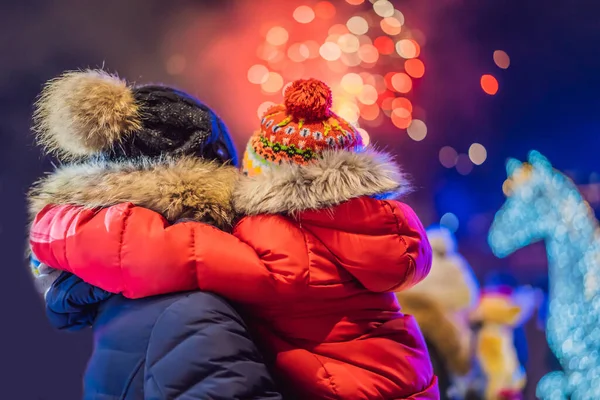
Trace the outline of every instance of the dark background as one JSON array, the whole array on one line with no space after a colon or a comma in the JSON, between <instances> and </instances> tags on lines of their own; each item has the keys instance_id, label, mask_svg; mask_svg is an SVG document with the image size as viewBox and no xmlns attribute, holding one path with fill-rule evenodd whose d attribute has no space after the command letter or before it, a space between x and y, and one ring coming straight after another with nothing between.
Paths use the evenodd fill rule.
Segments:
<instances>
[{"instance_id":1,"label":"dark background","mask_svg":"<svg viewBox=\"0 0 600 400\"><path fill-rule=\"evenodd\" d=\"M600 85L600 4L591 0L544 1L540 0L424 0L393 3L407 10L405 14L424 24L428 40L423 53L428 73L414 95L427 111L429 134L425 141L398 144L391 135L382 134L378 142L396 152L420 190L409 199L427 224L438 222L442 213L454 212L462 223L457 232L461 249L481 278L494 269L512 271L521 283L535 283L546 276L545 254L541 245L530 247L508 261L493 258L484 238L493 214L503 202L501 186L505 177L504 162L508 155L523 159L530 148L542 151L558 169L568 171L577 183L586 184L598 180ZM54 332L45 319L42 303L35 292L22 257L27 225L25 195L28 185L53 167L34 144L29 128L32 105L44 82L65 70L106 65L132 80L155 81L185 85L185 89L198 93L213 92L212 103L219 111L231 106L214 97L219 81L208 87L193 84L193 80L172 77L165 72L163 41L172 29L174 20L183 13L228 13L240 3L225 1L106 0L102 2L7 0L0 1L0 187L2 203L0 225L3 277L0 292L0 390L2 399L37 400L67 400L80 398L81 375L92 346L89 331L72 334ZM451 145L464 152L474 140L486 145L489 159L466 177L441 166L436 156L441 146ZM528 327L531 349L530 377L534 381L547 370L544 335L531 323ZM487 96L480 90L478 77L486 71L493 71L501 84L497 96ZM511 57L511 67L499 73L490 56L495 49L505 50ZM221 25L204 27L199 42L206 41L228 27ZM240 148L248 136L243 132L234 132Z\"/></svg>"}]
</instances>

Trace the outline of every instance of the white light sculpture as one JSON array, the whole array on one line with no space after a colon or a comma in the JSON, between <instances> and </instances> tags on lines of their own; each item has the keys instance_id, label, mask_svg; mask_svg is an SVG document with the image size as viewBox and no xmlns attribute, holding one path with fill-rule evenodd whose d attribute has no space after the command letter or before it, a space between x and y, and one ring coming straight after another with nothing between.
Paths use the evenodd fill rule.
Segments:
<instances>
[{"instance_id":1,"label":"white light sculpture","mask_svg":"<svg viewBox=\"0 0 600 400\"><path fill-rule=\"evenodd\" d=\"M591 209L571 180L559 171L553 169L549 161L537 151L531 151L526 164L512 158L507 164L508 178L503 188L507 198L505 203L497 213L489 233L488 241L494 253L500 257L504 257L523 247L540 240L545 240L549 265L549 290L550 302L546 333L549 345L563 367L563 371L549 373L538 382L536 396L544 400L600 400L600 235L597 222Z\"/></svg>"}]
</instances>

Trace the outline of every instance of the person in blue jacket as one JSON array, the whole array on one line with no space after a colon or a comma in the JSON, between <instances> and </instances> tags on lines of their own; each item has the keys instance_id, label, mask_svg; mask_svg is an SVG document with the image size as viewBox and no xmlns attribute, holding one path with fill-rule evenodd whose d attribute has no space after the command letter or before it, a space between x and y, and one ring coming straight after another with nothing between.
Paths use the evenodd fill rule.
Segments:
<instances>
[{"instance_id":1,"label":"person in blue jacket","mask_svg":"<svg viewBox=\"0 0 600 400\"><path fill-rule=\"evenodd\" d=\"M210 293L194 292L159 296L135 300L111 294L88 284L70 273L62 273L46 295L46 310L51 323L58 329L77 330L91 326L94 332L94 348L84 379L85 399L214 399L282 399L248 332L244 323L233 307L220 297Z\"/></svg>"},{"instance_id":2,"label":"person in blue jacket","mask_svg":"<svg viewBox=\"0 0 600 400\"><path fill-rule=\"evenodd\" d=\"M163 214L166 223L176 223L188 220L200 221L224 230L230 230L235 218L230 197L238 175L236 152L226 127L212 110L190 95L172 88L158 85L133 86L103 71L79 71L67 73L45 85L36 107L34 129L41 144L64 160L70 161L34 185L29 195L30 214L32 218L48 204L68 204L101 207L128 200ZM62 273L36 261L34 253L29 257L37 286L44 295L48 320L58 329L72 331L92 327L95 346L84 375L84 400L91 400L204 400L247 399L282 400L281 396L241 316L231 304L213 293L195 291L137 299L131 299L104 291L69 273Z\"/></svg>"}]
</instances>

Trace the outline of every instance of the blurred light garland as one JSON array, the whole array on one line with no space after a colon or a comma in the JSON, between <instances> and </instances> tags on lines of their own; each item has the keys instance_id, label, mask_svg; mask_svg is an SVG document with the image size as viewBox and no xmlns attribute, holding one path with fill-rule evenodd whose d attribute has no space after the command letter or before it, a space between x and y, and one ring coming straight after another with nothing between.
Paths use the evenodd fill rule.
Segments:
<instances>
[{"instance_id":1,"label":"blurred light garland","mask_svg":"<svg viewBox=\"0 0 600 400\"><path fill-rule=\"evenodd\" d=\"M550 302L546 333L550 347L561 363L564 372L553 372L543 377L537 387L537 397L544 400L564 399L579 400L600 400L600 294L600 236L597 222L589 205L582 197L574 183L562 173L553 169L549 161L537 151L531 151L526 164L513 159L507 163L508 179L502 187L508 199L496 215L489 234L489 243L496 256L505 257L518 249L538 240L545 240L549 264Z\"/></svg>"},{"instance_id":2,"label":"blurred light garland","mask_svg":"<svg viewBox=\"0 0 600 400\"><path fill-rule=\"evenodd\" d=\"M264 40L257 49L257 61L248 68L248 81L259 86L263 95L274 96L282 92L291 81L301 78L314 77L324 79L331 85L334 97L333 111L358 127L367 143L368 136L364 127L379 127L387 117L399 129L406 130L409 137L416 141L422 141L428 134L423 111L413 105L407 96L412 90L415 81L423 77L425 73L425 65L419 57L425 39L421 32L407 28L404 15L388 0L372 0L369 9L365 0L347 0L345 5L322 0L312 6L303 4L296 7L290 15L264 27ZM257 110L260 117L273 101L267 99Z\"/></svg>"}]
</instances>

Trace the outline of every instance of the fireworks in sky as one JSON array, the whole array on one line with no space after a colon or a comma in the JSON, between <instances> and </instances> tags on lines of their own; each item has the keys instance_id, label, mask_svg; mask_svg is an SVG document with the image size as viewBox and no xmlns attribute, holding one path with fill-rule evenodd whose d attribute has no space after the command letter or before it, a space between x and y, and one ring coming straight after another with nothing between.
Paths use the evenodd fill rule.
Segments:
<instances>
[{"instance_id":1,"label":"fireworks in sky","mask_svg":"<svg viewBox=\"0 0 600 400\"><path fill-rule=\"evenodd\" d=\"M368 140L367 129L381 125L386 118L398 129L406 130L409 137L416 141L422 141L427 135L427 127L424 121L424 112L414 105L410 98L413 87L425 75L425 63L419 58L425 38L421 32L409 27L403 13L387 0L378 0L370 3L360 0L339 1L337 9L331 2L321 1L311 5L300 5L288 16L282 16L278 23L266 23L261 28L262 42L256 50L256 57L248 67L247 77L267 99L258 108L257 112L259 116L278 99L268 100L281 93L289 82L299 78L316 77L324 80L331 84L334 96L334 112L359 127L361 133Z\"/></svg>"}]
</instances>

